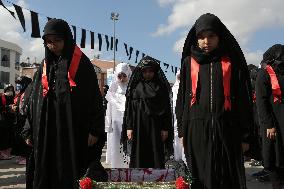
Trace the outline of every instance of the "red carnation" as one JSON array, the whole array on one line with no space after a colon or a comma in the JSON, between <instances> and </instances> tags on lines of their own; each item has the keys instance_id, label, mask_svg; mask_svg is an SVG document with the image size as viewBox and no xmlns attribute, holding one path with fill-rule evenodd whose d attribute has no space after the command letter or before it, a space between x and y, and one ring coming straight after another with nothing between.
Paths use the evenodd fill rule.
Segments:
<instances>
[{"instance_id":1,"label":"red carnation","mask_svg":"<svg viewBox=\"0 0 284 189\"><path fill-rule=\"evenodd\" d=\"M79 184L81 189L92 189L93 181L88 177L85 178L79 181L81 182Z\"/></svg>"},{"instance_id":2,"label":"red carnation","mask_svg":"<svg viewBox=\"0 0 284 189\"><path fill-rule=\"evenodd\" d=\"M179 189L189 189L189 184L185 181L183 177L182 178L181 176L177 178L176 183L176 188Z\"/></svg>"}]
</instances>

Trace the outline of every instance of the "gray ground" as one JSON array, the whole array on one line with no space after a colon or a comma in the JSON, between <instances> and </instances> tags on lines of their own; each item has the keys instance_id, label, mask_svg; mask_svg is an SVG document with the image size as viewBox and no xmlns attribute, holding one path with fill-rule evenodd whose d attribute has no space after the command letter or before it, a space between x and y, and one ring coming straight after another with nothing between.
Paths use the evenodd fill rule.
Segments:
<instances>
[{"instance_id":1,"label":"gray ground","mask_svg":"<svg viewBox=\"0 0 284 189\"><path fill-rule=\"evenodd\" d=\"M15 158L14 158L10 160L0 160L0 189L12 189L10 188L17 189L24 189L25 187L25 166L16 164L15 162ZM272 189L272 187L270 183L262 183L252 178L250 175L255 172L259 171L263 168L261 167L250 167L247 162L245 165L246 169L247 183L247 188L250 189ZM105 162L105 153L103 153L102 162ZM102 164L106 167L108 167L108 165L106 164Z\"/></svg>"}]
</instances>

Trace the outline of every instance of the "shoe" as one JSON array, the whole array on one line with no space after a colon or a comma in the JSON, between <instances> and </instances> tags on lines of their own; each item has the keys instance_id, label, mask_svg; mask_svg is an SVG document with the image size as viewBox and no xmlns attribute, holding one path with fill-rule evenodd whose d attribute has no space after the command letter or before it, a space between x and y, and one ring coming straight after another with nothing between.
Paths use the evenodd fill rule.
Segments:
<instances>
[{"instance_id":1,"label":"shoe","mask_svg":"<svg viewBox=\"0 0 284 189\"><path fill-rule=\"evenodd\" d=\"M263 169L260 171L252 174L251 176L255 178L261 177L269 175L269 172L264 169Z\"/></svg>"},{"instance_id":2,"label":"shoe","mask_svg":"<svg viewBox=\"0 0 284 189\"><path fill-rule=\"evenodd\" d=\"M251 166L262 166L262 162L260 161L258 161L253 159L252 158L251 163L248 164Z\"/></svg>"}]
</instances>

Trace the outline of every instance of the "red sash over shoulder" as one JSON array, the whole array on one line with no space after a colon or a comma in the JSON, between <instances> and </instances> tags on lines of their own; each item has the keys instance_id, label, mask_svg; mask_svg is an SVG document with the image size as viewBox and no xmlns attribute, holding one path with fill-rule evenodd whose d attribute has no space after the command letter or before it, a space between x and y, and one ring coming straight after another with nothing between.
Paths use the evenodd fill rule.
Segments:
<instances>
[{"instance_id":1,"label":"red sash over shoulder","mask_svg":"<svg viewBox=\"0 0 284 189\"><path fill-rule=\"evenodd\" d=\"M230 90L231 74L231 65L230 61L228 57L223 57L221 58L222 72L223 78L224 96L225 100L224 102L224 106L225 110L231 110ZM192 96L190 106L192 106L196 101L196 93L198 82L199 65L193 57L191 57L191 86Z\"/></svg>"},{"instance_id":2,"label":"red sash over shoulder","mask_svg":"<svg viewBox=\"0 0 284 189\"><path fill-rule=\"evenodd\" d=\"M80 49L76 44L74 50L73 55L70 66L68 72L68 78L71 90L72 88L72 87L76 86L76 84L74 80L79 66L80 60L82 55L82 51ZM46 73L46 60L44 60L43 67L42 77L43 93L44 98L47 94L49 89L47 76Z\"/></svg>"},{"instance_id":3,"label":"red sash over shoulder","mask_svg":"<svg viewBox=\"0 0 284 189\"><path fill-rule=\"evenodd\" d=\"M272 93L274 100L275 103L277 101L282 102L282 95L280 86L276 75L273 69L270 65L266 65L266 67L265 68L268 73L269 74L272 88Z\"/></svg>"}]
</instances>

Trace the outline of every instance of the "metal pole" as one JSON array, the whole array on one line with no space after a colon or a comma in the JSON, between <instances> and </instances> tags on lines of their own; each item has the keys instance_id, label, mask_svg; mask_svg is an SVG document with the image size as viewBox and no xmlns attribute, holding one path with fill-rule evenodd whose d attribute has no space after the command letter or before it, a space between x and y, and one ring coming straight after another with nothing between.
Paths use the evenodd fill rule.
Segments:
<instances>
[{"instance_id":1,"label":"metal pole","mask_svg":"<svg viewBox=\"0 0 284 189\"><path fill-rule=\"evenodd\" d=\"M116 47L115 42L116 41L115 34L115 20L117 19L113 19L114 23L114 33L113 42L114 48L113 49L114 53L113 51L114 57L113 70L113 74L115 71L115 56L116 52L114 51L116 51Z\"/></svg>"}]
</instances>

